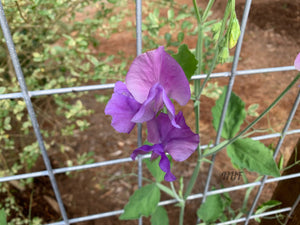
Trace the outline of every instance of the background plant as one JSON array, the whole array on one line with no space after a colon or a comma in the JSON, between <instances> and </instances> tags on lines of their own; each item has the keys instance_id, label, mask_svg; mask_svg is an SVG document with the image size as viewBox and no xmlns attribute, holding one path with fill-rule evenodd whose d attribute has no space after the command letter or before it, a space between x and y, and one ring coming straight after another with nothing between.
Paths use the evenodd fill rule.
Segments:
<instances>
[{"instance_id":1,"label":"background plant","mask_svg":"<svg viewBox=\"0 0 300 225\"><path fill-rule=\"evenodd\" d=\"M116 1L111 0L107 2L93 0L89 1L76 0L72 1L61 0L57 1L50 0L40 1L20 0L22 1L4 1L3 4L21 66L29 90L39 90L78 86L93 82L101 83L122 75L123 61L119 62L118 56L107 56L104 52L94 51L101 47L101 40L105 40L118 31L117 26L126 13L114 13ZM40 151L34 137L30 121L28 117L24 100L0 100L1 109L0 120L0 176L14 175L21 171L29 172L40 155ZM89 126L87 118L94 111L87 109L79 98L84 94L69 94L64 96L55 95L50 97L38 97L33 100L35 109L38 113L38 118L46 144L47 149L51 148L60 151L68 158L68 148L65 144L67 139L73 136L74 132L86 130ZM0 32L0 94L19 92L20 90L3 36ZM8 219L8 224L35 224L27 215L22 215L22 211L16 203L9 186L1 183L1 193L0 208L4 208ZM66 161L68 166L78 164L91 163L93 153L85 153L81 156L78 152L76 157ZM30 179L24 182L20 181L20 186L31 184ZM88 11L90 12L88 17L84 14Z\"/></svg>"}]
</instances>

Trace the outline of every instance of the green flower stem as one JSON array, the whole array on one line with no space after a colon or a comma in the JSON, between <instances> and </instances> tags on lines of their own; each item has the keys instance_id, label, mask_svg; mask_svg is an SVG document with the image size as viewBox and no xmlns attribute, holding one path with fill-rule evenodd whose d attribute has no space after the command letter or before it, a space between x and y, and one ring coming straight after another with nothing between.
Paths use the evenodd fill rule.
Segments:
<instances>
[{"instance_id":1,"label":"green flower stem","mask_svg":"<svg viewBox=\"0 0 300 225\"><path fill-rule=\"evenodd\" d=\"M196 75L201 73L202 63L203 39L203 30L201 17L199 11L196 0L193 0L194 10L196 14L197 21L198 27L198 39L196 49L196 58L198 61L198 66L196 71ZM200 160L199 160L201 157L200 142L197 148L198 156L197 164L193 172L193 174L188 184L188 186L186 192L184 193L182 205L181 203L180 208L181 206L180 212L179 225L183 225L184 218L185 202L187 198L187 197L191 192L194 186L196 180L198 176L200 169ZM196 133L199 134L199 130L200 110L200 103L199 98L195 98L194 103ZM200 80L195 80L194 84L195 86L195 97L198 96L199 90L201 84Z\"/></svg>"},{"instance_id":2,"label":"green flower stem","mask_svg":"<svg viewBox=\"0 0 300 225\"><path fill-rule=\"evenodd\" d=\"M195 11L197 16L198 26L198 40L196 48L196 57L198 61L198 67L196 71L197 75L201 73L202 65L203 39L204 37L203 28L203 23L207 18L208 13L212 6L214 2L214 0L210 0L205 10L203 15L202 20L201 20L197 4L195 0L193 0L194 8ZM198 176L200 170L202 159L201 161L202 155L202 151L201 153L200 146L200 142L199 145L197 149L198 153L198 158L197 163L187 187L186 191L184 194L183 198L185 201L190 194L193 188ZM205 84L203 84L200 88L200 80L196 80L195 83L195 100L194 107L195 115L196 133L199 134L200 108L200 103L199 98ZM222 22L223 30L225 29L225 24L226 23ZM228 16L224 16L224 17L227 21ZM217 63L215 59L213 64ZM228 7L226 7L227 11L228 11ZM217 46L216 44L216 49L218 49ZM208 75L206 79L208 80ZM212 65L213 69L214 65Z\"/></svg>"},{"instance_id":3,"label":"green flower stem","mask_svg":"<svg viewBox=\"0 0 300 225\"><path fill-rule=\"evenodd\" d=\"M174 186L173 182L170 182L170 184L172 191L174 195L177 200L181 200L179 201L182 202L182 200L178 195L174 187Z\"/></svg>"},{"instance_id":4,"label":"green flower stem","mask_svg":"<svg viewBox=\"0 0 300 225\"><path fill-rule=\"evenodd\" d=\"M246 213L247 211L247 206L248 202L251 192L255 187L256 186L251 186L253 187L249 187L246 192L242 206L241 211L241 213ZM262 180L260 179L264 176L260 176L254 181L256 182L260 180Z\"/></svg>"},{"instance_id":5,"label":"green flower stem","mask_svg":"<svg viewBox=\"0 0 300 225\"><path fill-rule=\"evenodd\" d=\"M202 157L206 157L215 153L221 150L225 147L232 143L238 139L250 129L259 121L276 105L284 96L299 79L300 77L300 72L288 86L275 100L263 113L261 113L259 117L258 117L243 130L237 135L233 138L229 140L226 140L222 142L214 147L205 152L202 156Z\"/></svg>"},{"instance_id":6,"label":"green flower stem","mask_svg":"<svg viewBox=\"0 0 300 225\"><path fill-rule=\"evenodd\" d=\"M212 6L215 1L216 0L210 0L204 12L202 17L202 21L206 21L206 20L208 16L208 14Z\"/></svg>"},{"instance_id":7,"label":"green flower stem","mask_svg":"<svg viewBox=\"0 0 300 225\"><path fill-rule=\"evenodd\" d=\"M198 95L196 99L200 99L199 98L205 86L208 81L213 70L217 62L217 60L219 53L219 46L218 46L221 41L223 37L223 33L224 33L227 21L228 18L231 12L231 6L232 2L233 1L229 0L227 4L222 22L219 36L217 41L215 45L215 49L213 55L214 55L211 66L203 83L201 87Z\"/></svg>"},{"instance_id":8,"label":"green flower stem","mask_svg":"<svg viewBox=\"0 0 300 225\"><path fill-rule=\"evenodd\" d=\"M169 188L164 185L160 183L156 182L156 186L162 191L174 198L176 198L176 200L180 201L180 199L177 195L176 192L175 192Z\"/></svg>"},{"instance_id":9,"label":"green flower stem","mask_svg":"<svg viewBox=\"0 0 300 225\"><path fill-rule=\"evenodd\" d=\"M202 61L203 41L203 29L201 20L197 4L195 0L193 0L194 5L194 9L196 13L197 17L198 25L198 39L196 49L196 58L198 61L198 66L196 72L195 70L196 74L197 74L201 73ZM201 158L200 141L199 144L197 148L198 156L197 164L194 170L191 178L188 184L187 189L184 195L183 199L186 200L193 188L199 173L201 163L200 158ZM200 130L199 128L200 110L200 102L198 98L196 96L198 96L200 90L200 86L201 84L200 80L195 80L194 85L195 83L195 91L194 89L195 94L195 100L194 104L196 132L198 135Z\"/></svg>"},{"instance_id":10,"label":"green flower stem","mask_svg":"<svg viewBox=\"0 0 300 225\"><path fill-rule=\"evenodd\" d=\"M180 214L179 225L183 225L184 216L184 212L185 208L184 205L182 208L181 206Z\"/></svg>"},{"instance_id":11,"label":"green flower stem","mask_svg":"<svg viewBox=\"0 0 300 225\"><path fill-rule=\"evenodd\" d=\"M198 26L201 22L201 18L197 4L196 0L193 0L194 11L195 11L198 24Z\"/></svg>"}]
</instances>

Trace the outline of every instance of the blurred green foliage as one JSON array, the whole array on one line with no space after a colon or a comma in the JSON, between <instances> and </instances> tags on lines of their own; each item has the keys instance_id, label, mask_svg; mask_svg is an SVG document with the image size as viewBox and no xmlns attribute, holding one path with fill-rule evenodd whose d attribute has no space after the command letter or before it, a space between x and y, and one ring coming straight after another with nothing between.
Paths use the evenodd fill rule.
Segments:
<instances>
[{"instance_id":1,"label":"blurred green foliage","mask_svg":"<svg viewBox=\"0 0 300 225\"><path fill-rule=\"evenodd\" d=\"M3 6L28 89L33 90L51 89L84 85L91 82L98 83L104 83L109 79L116 79L124 75L126 62L120 60L117 56L107 55L99 50L101 46L101 41L107 39L114 33L118 32L118 26L125 16L125 12L115 12L115 1L77 0L20 0L16 1L3 0ZM70 148L66 144L66 140L72 137L74 133L86 130L90 126L87 117L94 111L86 108L85 103L78 99L85 94L74 94L69 94L32 98L47 149L61 152L66 155L71 153L76 156L72 158L72 165L89 163L93 162L93 153L80 153L70 152ZM0 100L0 176L7 176L16 174L20 172L30 172L40 155L40 151L34 136L31 123L29 119L24 101L17 99ZM0 196L4 196L0 201L0 209L4 208L9 224L41 224L38 219L28 218L28 215L24 215L22 209L16 202L9 184L0 184ZM2 32L0 30L0 94L20 92L19 87ZM27 182L17 181L18 185L33 185L32 179ZM123 7L126 2L118 4Z\"/></svg>"}]
</instances>

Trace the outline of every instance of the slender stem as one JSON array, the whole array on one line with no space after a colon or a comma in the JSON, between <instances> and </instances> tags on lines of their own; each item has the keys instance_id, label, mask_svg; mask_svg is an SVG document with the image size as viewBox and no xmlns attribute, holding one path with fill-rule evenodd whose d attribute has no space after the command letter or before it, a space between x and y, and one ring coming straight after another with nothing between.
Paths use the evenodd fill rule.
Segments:
<instances>
[{"instance_id":1,"label":"slender stem","mask_svg":"<svg viewBox=\"0 0 300 225\"><path fill-rule=\"evenodd\" d=\"M202 23L201 22L201 18L197 4L196 0L193 0L194 11L195 11L198 24Z\"/></svg>"},{"instance_id":2,"label":"slender stem","mask_svg":"<svg viewBox=\"0 0 300 225\"><path fill-rule=\"evenodd\" d=\"M196 57L198 61L198 66L196 71L197 75L201 73L202 61L203 41L203 35L204 37L203 29L201 21L197 4L195 0L193 0L194 5L194 9L197 15L198 27L198 39L196 49ZM184 194L184 200L188 199L187 198L190 194L193 188L199 173L200 169L201 161L200 162L201 157L200 142L199 140L199 144L197 148L198 156L198 158L196 166L194 170L191 178L188 184L186 192ZM199 96L200 87L201 83L200 80L195 80L194 85L195 83L195 100L194 104L196 133L199 134L200 128L199 130L200 112L200 103L199 98L196 97Z\"/></svg>"},{"instance_id":3,"label":"slender stem","mask_svg":"<svg viewBox=\"0 0 300 225\"><path fill-rule=\"evenodd\" d=\"M182 207L181 205L180 214L179 225L183 225L184 215L185 205L183 205Z\"/></svg>"},{"instance_id":4,"label":"slender stem","mask_svg":"<svg viewBox=\"0 0 300 225\"><path fill-rule=\"evenodd\" d=\"M275 100L263 113L261 113L259 117L258 117L243 130L237 135L233 138L229 140L226 140L222 142L218 145L209 150L201 156L204 157L206 157L215 153L219 151L228 145L232 143L238 139L250 129L259 121L276 105L284 96L299 79L300 77L300 72L288 86Z\"/></svg>"},{"instance_id":5,"label":"slender stem","mask_svg":"<svg viewBox=\"0 0 300 225\"><path fill-rule=\"evenodd\" d=\"M212 6L215 1L216 0L210 0L204 12L202 17L202 21L206 21L206 20L208 16L208 14Z\"/></svg>"},{"instance_id":6,"label":"slender stem","mask_svg":"<svg viewBox=\"0 0 300 225\"><path fill-rule=\"evenodd\" d=\"M231 0L229 0L226 7L220 30L220 33L217 41L214 48L215 48L214 51L213 55L214 55L211 66L210 67L209 71L207 74L207 76L204 81L200 89L199 94L197 97L197 99L199 98L205 86L208 81L211 74L217 62L217 60L219 53L219 44L221 41L223 37L223 33L224 33L227 21L228 16L229 17L231 10Z\"/></svg>"},{"instance_id":7,"label":"slender stem","mask_svg":"<svg viewBox=\"0 0 300 225\"><path fill-rule=\"evenodd\" d=\"M181 199L178 195L175 189L173 182L170 182L170 185L173 193L176 199L181 201Z\"/></svg>"}]
</instances>

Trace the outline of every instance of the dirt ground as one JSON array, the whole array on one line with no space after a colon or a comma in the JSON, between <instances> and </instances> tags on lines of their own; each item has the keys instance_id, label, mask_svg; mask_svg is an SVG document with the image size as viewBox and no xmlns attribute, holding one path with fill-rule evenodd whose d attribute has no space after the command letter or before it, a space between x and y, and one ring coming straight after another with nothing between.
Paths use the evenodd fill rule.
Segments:
<instances>
[{"instance_id":1,"label":"dirt ground","mask_svg":"<svg viewBox=\"0 0 300 225\"><path fill-rule=\"evenodd\" d=\"M242 48L238 70L285 66L293 65L294 59L300 49L300 0L260 0L253 1ZM70 175L62 174L56 175L59 187L69 218L79 217L99 213L122 209L137 186L137 177L128 175L137 172L137 164L131 162L77 172ZM114 159L128 157L136 146L136 131L130 134L118 134L110 125L110 118L104 115L105 104L95 103L94 93L103 94L103 92L97 91L82 97L83 104L96 112L88 119L91 125L87 131L74 136L68 143L74 154L91 151L95 152L95 161L99 162ZM297 71L262 74L236 77L235 84L233 89L246 103L246 107L256 102L260 105L258 112L262 112L289 83L296 75ZM33 199L31 211L32 217L36 216L44 218L44 222L53 222L62 220L48 179L47 177L34 178L33 190L25 190L19 193L18 200L23 206L25 215L28 215L30 195ZM270 126L277 132L282 129L290 111L299 88L294 87L274 109L255 128L266 128ZM201 115L200 128L202 145L214 140L216 134L212 127L212 120L211 109L214 105L214 100L202 96L201 101ZM242 181L224 181L221 176L221 172L234 170L224 150L217 155L211 186L219 188L223 185L227 187L242 184ZM114 36L104 44L107 52L126 48L130 53L135 52L135 38L126 33L121 33L125 36ZM186 185L195 165L196 154L188 160L180 163L174 163L173 171L176 176L184 176ZM79 223L76 225L113 225L120 224L124 225L137 224L137 222L118 220L118 216ZM196 224L196 211L201 201L200 199L188 202L185 213L185 224ZM287 160L300 135L292 135L287 137L281 150ZM192 193L198 193L203 191L209 164L203 164L201 174ZM235 210L240 208L245 190L230 192ZM192 101L186 107L177 109L183 111L188 124L193 128L194 116L192 112ZM172 205L166 207L169 213L170 224L177 224L180 210ZM53 167L58 168L64 166L64 158L52 153L50 148L49 153ZM264 189L260 202L268 200L276 184L267 184ZM218 0L212 10L221 15L226 1ZM237 0L237 15L241 22L245 1ZM300 128L300 113L298 109L290 129ZM230 71L232 64L225 64L218 67L216 71ZM227 85L229 78L218 78L211 81L218 81L219 85ZM185 39L190 48L196 45L196 39ZM277 145L277 139L263 141L267 145ZM35 170L45 169L40 158ZM248 180L254 180L257 174L247 172ZM145 224L150 224L149 219L145 218ZM161 200L167 200L167 196L163 195ZM145 169L143 174L150 177ZM105 91L106 95L112 91ZM179 0L183 3L188 0Z\"/></svg>"}]
</instances>

